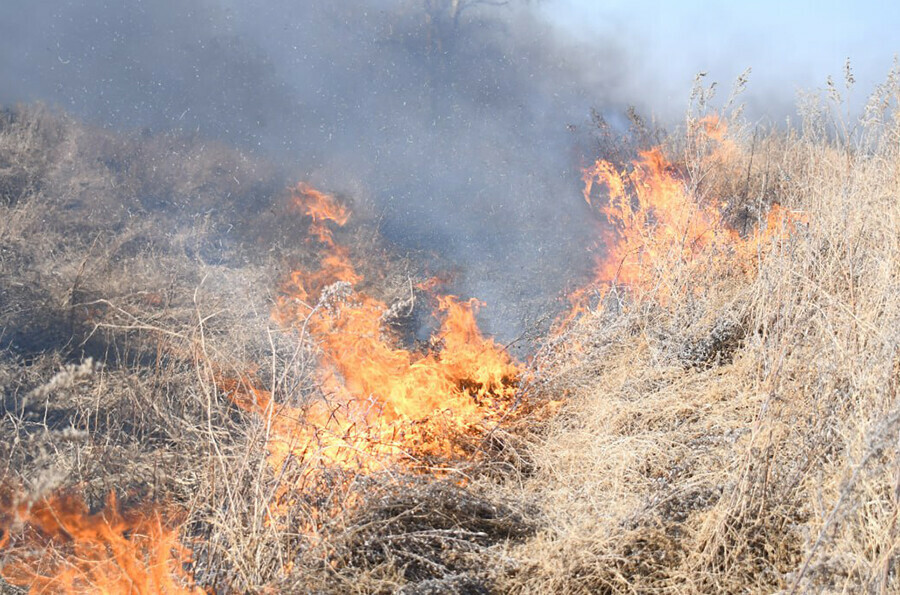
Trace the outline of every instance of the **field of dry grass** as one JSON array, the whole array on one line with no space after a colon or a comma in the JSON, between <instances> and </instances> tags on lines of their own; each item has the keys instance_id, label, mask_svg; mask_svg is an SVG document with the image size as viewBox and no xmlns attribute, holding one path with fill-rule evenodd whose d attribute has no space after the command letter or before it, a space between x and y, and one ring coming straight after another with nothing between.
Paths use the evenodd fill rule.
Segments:
<instances>
[{"instance_id":1,"label":"field of dry grass","mask_svg":"<svg viewBox=\"0 0 900 595\"><path fill-rule=\"evenodd\" d=\"M297 405L322 397L315 370L322 352L310 335L277 325L269 315L285 274L316 257L299 217L289 211L277 172L233 149L177 137L123 137L95 130L37 106L5 111L0 118L0 380L3 391L0 451L0 592L59 588L52 578L80 546L71 522L55 533L27 518L62 493L84 501L83 516L112 509L154 519L159 531L172 531L193 554L170 563L168 587L150 571L150 591L196 587L223 592L492 593L894 592L898 590L900 471L900 83L893 74L859 120L848 118L837 85L801 105L801 122L796 129L765 131L727 109L719 115L730 125L724 141L702 130L709 109L702 88L684 127L659 140L694 209L713 209L729 242L698 242L696 249L657 250L659 216L646 217L633 236L647 255L639 287L594 288L589 308L546 338L521 378L516 411L486 433L461 437L454 456L364 470L328 469L312 477L301 459L274 469L266 462L274 422L235 405L242 393L265 389L277 403ZM354 253L366 254L368 290L389 304L402 303L416 276L413 265L391 257L367 224L365 203L353 205L361 220L335 232ZM132 584L135 574L118 568L120 583ZM138 560L157 559L141 544ZM140 545L136 530L118 535ZM89 556L114 549L103 541Z\"/></svg>"},{"instance_id":2,"label":"field of dry grass","mask_svg":"<svg viewBox=\"0 0 900 595\"><path fill-rule=\"evenodd\" d=\"M900 119L897 82L894 78L873 99L862 122L840 122L842 106L834 90L824 103L806 105L801 129L759 137L748 130L731 130L737 150L720 163L699 160L676 138L669 152L683 155L697 201L724 201L756 219L774 202L793 213L797 224L758 247L758 260L750 275L726 258L689 266L677 257L666 263L645 292L606 300L550 345L539 365L540 390L566 396L566 406L531 452L535 470L520 488L537 497L545 527L514 554L526 567L503 587L513 592L895 592L898 587L898 418L900 234Z\"/></svg>"}]
</instances>

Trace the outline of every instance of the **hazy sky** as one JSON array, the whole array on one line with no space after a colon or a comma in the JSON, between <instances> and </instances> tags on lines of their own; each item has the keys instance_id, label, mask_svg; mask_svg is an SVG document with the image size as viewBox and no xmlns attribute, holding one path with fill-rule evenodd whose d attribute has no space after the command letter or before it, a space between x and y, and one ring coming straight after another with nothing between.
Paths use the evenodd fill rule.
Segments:
<instances>
[{"instance_id":1,"label":"hazy sky","mask_svg":"<svg viewBox=\"0 0 900 595\"><path fill-rule=\"evenodd\" d=\"M653 95L644 105L665 116L684 108L693 78L698 71L708 71L709 77L730 88L732 81L748 66L752 71L748 102L757 116L765 114L775 118L790 110L796 90L823 87L828 74L842 80L844 62L850 57L860 97L869 93L874 84L883 80L900 48L900 2L883 0L834 1L764 0L752 2L665 1L639 0L549 0L541 4L543 11L578 38L615 39L628 48L633 76L628 80L630 96Z\"/></svg>"}]
</instances>

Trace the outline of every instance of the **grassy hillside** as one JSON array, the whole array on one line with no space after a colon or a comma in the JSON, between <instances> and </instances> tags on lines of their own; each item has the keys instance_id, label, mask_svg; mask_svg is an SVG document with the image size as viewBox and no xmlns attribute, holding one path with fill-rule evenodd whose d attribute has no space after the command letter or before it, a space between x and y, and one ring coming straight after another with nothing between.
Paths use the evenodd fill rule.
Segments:
<instances>
[{"instance_id":1,"label":"grassy hillside","mask_svg":"<svg viewBox=\"0 0 900 595\"><path fill-rule=\"evenodd\" d=\"M688 119L687 135L670 139L665 153L679 157L688 190L698 209L718 203L723 226L741 230L741 239L709 244L691 252L669 250L646 262L642 286L624 294L615 291L549 344L537 366L540 390L566 397L566 405L543 438L529 449L536 469L520 487L538 500L545 529L513 554L526 565L505 587L514 592L884 592L898 589L898 432L900 233L900 118L897 81L894 77L872 99L862 120L848 123L838 90L831 86L824 101L804 104L800 128L763 134L756 129L732 127L727 136L735 145L699 152L690 132L699 119ZM747 245L746 218L756 226L783 225L783 231L752 245L750 266L739 261L740 247ZM647 251L660 243L649 221L640 236ZM765 219L774 204L782 206L777 220Z\"/></svg>"},{"instance_id":2,"label":"grassy hillside","mask_svg":"<svg viewBox=\"0 0 900 595\"><path fill-rule=\"evenodd\" d=\"M236 150L185 137L112 135L35 106L5 111L0 118L0 380L3 391L0 451L0 591L111 590L358 593L844 592L897 590L900 324L900 87L894 75L873 97L861 120L849 119L837 86L802 102L798 127L768 131L745 122L730 106L714 115L701 88L685 125L668 135L635 128L627 139L601 137L617 160L586 168L585 187L603 247L594 283L575 293L571 313L560 320L527 366L507 359L499 347L466 325L470 304L450 302L408 262L381 245L362 197L314 199L316 195ZM428 412L415 414L416 389L385 388L341 365L364 345L370 361L389 359L385 386L400 378L428 381ZM435 306L439 329L424 343L413 329ZM456 342L449 314L461 312L463 344ZM482 371L486 353L500 372Z\"/></svg>"}]
</instances>

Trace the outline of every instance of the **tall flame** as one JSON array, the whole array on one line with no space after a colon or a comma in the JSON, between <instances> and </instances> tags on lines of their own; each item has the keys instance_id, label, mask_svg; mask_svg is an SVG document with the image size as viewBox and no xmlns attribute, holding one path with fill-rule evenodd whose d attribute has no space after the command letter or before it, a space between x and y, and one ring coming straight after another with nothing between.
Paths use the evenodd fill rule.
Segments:
<instances>
[{"instance_id":1,"label":"tall flame","mask_svg":"<svg viewBox=\"0 0 900 595\"><path fill-rule=\"evenodd\" d=\"M363 279L352 262L348 248L336 243L329 225L340 226L347 222L350 213L329 195L300 184L293 192L294 204L312 219L311 232L325 251L317 272L294 271L283 287L272 317L282 325L304 330L314 337L320 348L318 379L324 397L301 408L273 402L270 393L257 389L234 390L238 404L259 413L274 412L268 462L278 471L291 459L303 461L309 470L324 467L369 472L397 462L413 463L427 457L446 459L464 454L457 441L463 435L477 435L509 413L514 402L519 368L502 348L479 331L475 317L479 304L476 300L462 301L450 295L437 298L441 324L426 352L414 352L399 346L382 324L387 304L354 289Z\"/></svg>"},{"instance_id":2,"label":"tall flame","mask_svg":"<svg viewBox=\"0 0 900 595\"><path fill-rule=\"evenodd\" d=\"M721 215L714 206L701 207L691 195L659 147L639 152L639 156L629 171L618 171L608 162L600 160L584 172L584 197L588 203L594 205L596 186L604 185L608 192L608 202L599 207L615 230L608 240L606 256L596 263L595 281L601 284L618 283L630 286L647 286L660 271L659 267L669 266L676 261L687 262L708 246L733 244L738 236L722 224Z\"/></svg>"},{"instance_id":3,"label":"tall flame","mask_svg":"<svg viewBox=\"0 0 900 595\"><path fill-rule=\"evenodd\" d=\"M602 158L585 169L583 175L585 201L604 214L611 228L604 232L605 253L596 262L592 287L607 288L617 283L638 291L656 286L660 299L665 300L670 297L662 280L679 267L689 267L702 256L704 264L716 261L750 271L759 248L766 240L790 230L802 217L773 205L763 226L745 237L728 226L718 203L700 201L689 189L683 177L667 158L661 147L640 151L629 168L621 170ZM729 164L739 152L737 145L727 134L727 125L714 114L698 121L700 132L712 146L706 160ZM578 291L574 297L575 302L581 301L586 291Z\"/></svg>"}]
</instances>

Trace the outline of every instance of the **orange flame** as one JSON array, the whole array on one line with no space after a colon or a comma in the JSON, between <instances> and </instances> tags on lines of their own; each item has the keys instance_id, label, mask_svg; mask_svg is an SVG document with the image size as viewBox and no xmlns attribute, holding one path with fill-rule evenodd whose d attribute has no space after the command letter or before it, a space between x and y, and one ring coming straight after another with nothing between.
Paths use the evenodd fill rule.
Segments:
<instances>
[{"instance_id":1,"label":"orange flame","mask_svg":"<svg viewBox=\"0 0 900 595\"><path fill-rule=\"evenodd\" d=\"M608 191L608 203L600 207L615 231L607 243L607 254L596 264L595 281L600 284L619 283L630 286L646 287L660 271L660 267L671 266L674 261L688 262L701 251L709 246L731 244L736 240L736 234L722 225L721 216L715 207L702 208L693 198L659 148L640 152L630 171L619 172L610 163L600 160L584 172L584 196L588 203L594 205L594 186L605 185Z\"/></svg>"},{"instance_id":2,"label":"orange flame","mask_svg":"<svg viewBox=\"0 0 900 595\"><path fill-rule=\"evenodd\" d=\"M426 352L413 352L399 346L382 324L387 307L384 303L353 288L364 279L357 272L345 247L335 244L327 223L340 226L346 223L350 213L328 195L301 185L297 193L307 214L314 211L312 233L326 249L318 272L295 271L284 285L272 317L282 325L304 330L315 338L320 348L318 382L324 397L301 408L273 402L270 392L232 385L234 401L246 409L270 416L269 462L277 472L290 460L302 461L308 470L330 468L368 472L399 462L417 465L425 457L448 459L465 454L457 441L465 435L479 435L510 412L514 401L519 368L499 345L481 334L474 316L479 304L476 300L462 301L451 295L437 298L442 322Z\"/></svg>"},{"instance_id":3,"label":"orange flame","mask_svg":"<svg viewBox=\"0 0 900 595\"><path fill-rule=\"evenodd\" d=\"M738 163L742 154L741 149L729 133L727 122L715 113L711 113L700 119L697 123L702 135L700 138L706 141L707 149L711 149L706 159L709 163L716 162L721 164Z\"/></svg>"},{"instance_id":4,"label":"orange flame","mask_svg":"<svg viewBox=\"0 0 900 595\"><path fill-rule=\"evenodd\" d=\"M699 126L701 126L705 134L709 139L722 143L734 143L727 136L728 128L727 123L720 118L717 114L712 113L705 116L698 121Z\"/></svg>"},{"instance_id":5,"label":"orange flame","mask_svg":"<svg viewBox=\"0 0 900 595\"><path fill-rule=\"evenodd\" d=\"M0 576L10 584L29 589L29 593L164 593L168 594L203 593L201 589L191 586L183 566L190 561L190 551L179 543L176 531L166 526L160 514L145 508L140 511L120 512L114 494L109 495L105 509L92 515L82 500L72 495L59 495L46 498L31 505L24 504L10 508L0 514L0 551L4 552L4 562L0 569Z\"/></svg>"},{"instance_id":6,"label":"orange flame","mask_svg":"<svg viewBox=\"0 0 900 595\"><path fill-rule=\"evenodd\" d=\"M330 247L334 245L332 233L327 223L332 222L342 227L349 219L350 213L346 207L338 202L330 195L323 193L304 183L298 183L291 191L292 204L305 215L312 219L309 230L311 234Z\"/></svg>"},{"instance_id":7,"label":"orange flame","mask_svg":"<svg viewBox=\"0 0 900 595\"><path fill-rule=\"evenodd\" d=\"M752 262L762 244L789 231L800 217L773 206L764 225L747 237L743 237L725 223L723 215L716 203L702 203L691 193L677 168L671 164L660 147L639 152L629 169L620 170L608 161L600 159L583 171L584 200L604 214L612 229L603 231L605 254L596 261L593 284L572 294L574 305L565 321L572 320L584 307L584 298L591 287L606 289L617 283L639 292L655 286L659 298L664 301L670 297L665 282L673 270L688 269L702 257L704 263L723 263L748 271L753 268ZM727 125L714 114L698 121L698 128L711 145L707 159L727 164L733 161L740 150L727 133Z\"/></svg>"}]
</instances>

